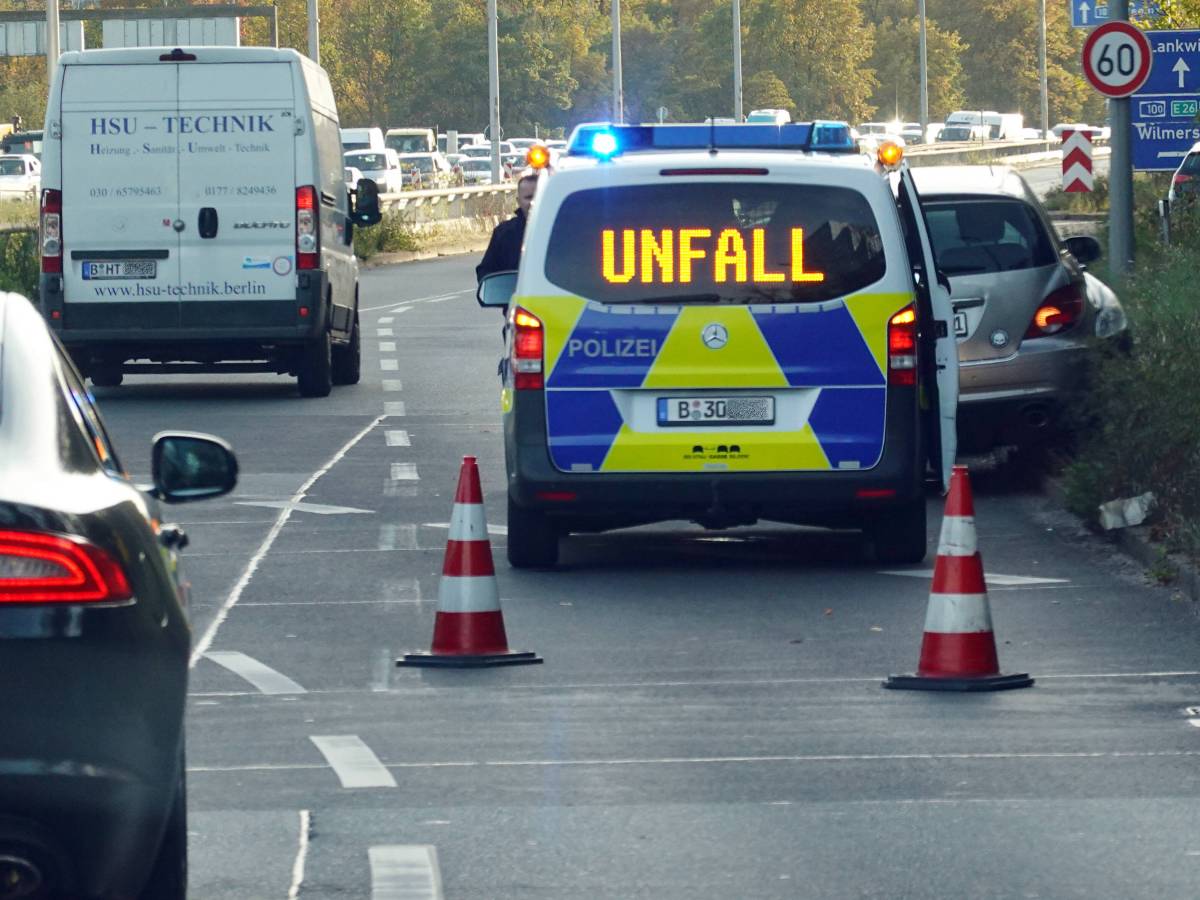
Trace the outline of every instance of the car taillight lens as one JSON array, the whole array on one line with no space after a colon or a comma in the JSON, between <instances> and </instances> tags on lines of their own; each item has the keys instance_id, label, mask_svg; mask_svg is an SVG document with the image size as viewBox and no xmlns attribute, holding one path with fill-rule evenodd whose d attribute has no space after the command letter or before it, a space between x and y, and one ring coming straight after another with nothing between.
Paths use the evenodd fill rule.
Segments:
<instances>
[{"instance_id":1,"label":"car taillight lens","mask_svg":"<svg viewBox=\"0 0 1200 900\"><path fill-rule=\"evenodd\" d=\"M1031 323L1024 337L1030 339L1058 334L1076 324L1084 313L1084 300L1077 285L1071 284L1052 292L1042 303L1035 312Z\"/></svg>"},{"instance_id":2,"label":"car taillight lens","mask_svg":"<svg viewBox=\"0 0 1200 900\"><path fill-rule=\"evenodd\" d=\"M319 268L319 246L318 213L316 202L316 192L314 186L301 186L296 189L296 241L297 269L304 270Z\"/></svg>"},{"instance_id":3,"label":"car taillight lens","mask_svg":"<svg viewBox=\"0 0 1200 900\"><path fill-rule=\"evenodd\" d=\"M916 309L910 305L892 316L889 322L888 335L888 384L898 386L912 386L916 384L917 344Z\"/></svg>"},{"instance_id":4,"label":"car taillight lens","mask_svg":"<svg viewBox=\"0 0 1200 900\"><path fill-rule=\"evenodd\" d=\"M52 534L2 530L0 534L0 603L84 603L125 601L133 596L125 574L118 563L102 549L83 539Z\"/></svg>"},{"instance_id":5,"label":"car taillight lens","mask_svg":"<svg viewBox=\"0 0 1200 900\"><path fill-rule=\"evenodd\" d=\"M40 212L41 267L43 273L59 274L63 272L62 251L62 196L60 190L46 189L42 192Z\"/></svg>"},{"instance_id":6,"label":"car taillight lens","mask_svg":"<svg viewBox=\"0 0 1200 900\"><path fill-rule=\"evenodd\" d=\"M1173 184L1180 184L1192 181L1192 176L1187 175L1179 173L1174 175Z\"/></svg>"},{"instance_id":7,"label":"car taillight lens","mask_svg":"<svg viewBox=\"0 0 1200 900\"><path fill-rule=\"evenodd\" d=\"M518 390L537 390L543 388L543 361L545 337L542 322L536 316L518 307L513 314L512 367L514 374L514 387Z\"/></svg>"}]
</instances>

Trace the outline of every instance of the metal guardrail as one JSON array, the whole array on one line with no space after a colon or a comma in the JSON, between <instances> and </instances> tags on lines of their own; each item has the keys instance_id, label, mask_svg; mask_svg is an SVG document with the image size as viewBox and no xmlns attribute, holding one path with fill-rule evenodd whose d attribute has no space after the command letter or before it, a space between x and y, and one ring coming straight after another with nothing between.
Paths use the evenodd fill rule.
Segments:
<instances>
[{"instance_id":1,"label":"metal guardrail","mask_svg":"<svg viewBox=\"0 0 1200 900\"><path fill-rule=\"evenodd\" d=\"M466 186L448 188L407 191L380 195L381 207L386 211L402 212L407 224L420 225L457 219L473 219L488 216L504 215L511 212L512 199L515 195L516 182L506 184Z\"/></svg>"}]
</instances>

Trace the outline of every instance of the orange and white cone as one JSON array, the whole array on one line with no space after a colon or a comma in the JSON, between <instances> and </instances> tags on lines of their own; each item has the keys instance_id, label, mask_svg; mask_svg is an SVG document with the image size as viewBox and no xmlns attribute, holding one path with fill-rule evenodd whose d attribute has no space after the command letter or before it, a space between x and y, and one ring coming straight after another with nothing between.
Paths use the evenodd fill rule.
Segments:
<instances>
[{"instance_id":1,"label":"orange and white cone","mask_svg":"<svg viewBox=\"0 0 1200 900\"><path fill-rule=\"evenodd\" d=\"M966 466L956 465L953 470L941 531L918 668L916 675L890 676L884 684L887 688L950 691L989 691L1031 686L1034 680L1027 674L1001 675L981 557L977 547L973 500Z\"/></svg>"},{"instance_id":2,"label":"orange and white cone","mask_svg":"<svg viewBox=\"0 0 1200 900\"><path fill-rule=\"evenodd\" d=\"M509 651L499 597L476 458L467 455L463 460L456 493L439 591L437 612L431 650L427 653L408 653L396 665L435 667L474 667L542 663L542 659L529 651Z\"/></svg>"}]
</instances>

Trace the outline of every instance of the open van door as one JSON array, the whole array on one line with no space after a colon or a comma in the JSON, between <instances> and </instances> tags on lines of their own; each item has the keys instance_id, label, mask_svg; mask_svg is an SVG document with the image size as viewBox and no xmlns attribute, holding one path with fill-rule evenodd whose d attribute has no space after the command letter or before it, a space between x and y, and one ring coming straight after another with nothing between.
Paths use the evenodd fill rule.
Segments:
<instances>
[{"instance_id":1,"label":"open van door","mask_svg":"<svg viewBox=\"0 0 1200 900\"><path fill-rule=\"evenodd\" d=\"M898 202L917 283L920 331L925 366L921 372L926 399L921 406L927 414L927 449L931 469L940 475L943 493L949 489L951 471L956 458L957 446L957 429L956 420L959 390L957 342L952 329L953 311L948 283L943 284L938 272L928 228L911 174L905 166L899 173Z\"/></svg>"}]
</instances>

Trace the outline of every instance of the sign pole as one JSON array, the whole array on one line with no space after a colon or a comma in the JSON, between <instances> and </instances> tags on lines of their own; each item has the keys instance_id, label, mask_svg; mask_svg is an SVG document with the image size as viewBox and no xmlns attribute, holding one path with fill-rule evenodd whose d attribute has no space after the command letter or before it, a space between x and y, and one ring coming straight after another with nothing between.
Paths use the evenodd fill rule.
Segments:
<instances>
[{"instance_id":1,"label":"sign pole","mask_svg":"<svg viewBox=\"0 0 1200 900\"><path fill-rule=\"evenodd\" d=\"M1109 185L1110 218L1109 225L1109 264L1114 275L1124 275L1132 269L1135 251L1133 233L1131 144L1131 100L1127 97L1109 98L1111 125L1111 151ZM1109 4L1110 20L1128 21L1129 0L1112 0Z\"/></svg>"},{"instance_id":2,"label":"sign pole","mask_svg":"<svg viewBox=\"0 0 1200 900\"><path fill-rule=\"evenodd\" d=\"M488 22L489 111L489 136L492 150L491 155L491 184L499 184L501 163L500 152L499 89L498 60L498 17L497 0L488 0L487 10Z\"/></svg>"},{"instance_id":3,"label":"sign pole","mask_svg":"<svg viewBox=\"0 0 1200 900\"><path fill-rule=\"evenodd\" d=\"M734 117L736 122L743 122L742 59L741 32L741 0L733 0L733 45L734 67Z\"/></svg>"},{"instance_id":4,"label":"sign pole","mask_svg":"<svg viewBox=\"0 0 1200 900\"><path fill-rule=\"evenodd\" d=\"M927 30L925 0L918 0L919 32L919 117L921 128L921 140L924 141L928 132L929 116L927 45Z\"/></svg>"},{"instance_id":5,"label":"sign pole","mask_svg":"<svg viewBox=\"0 0 1200 900\"><path fill-rule=\"evenodd\" d=\"M319 28L319 19L318 0L308 0L308 55L310 59L319 65L320 61Z\"/></svg>"},{"instance_id":6,"label":"sign pole","mask_svg":"<svg viewBox=\"0 0 1200 900\"><path fill-rule=\"evenodd\" d=\"M46 50L48 69L48 83L52 84L60 51L59 0L47 0Z\"/></svg>"},{"instance_id":7,"label":"sign pole","mask_svg":"<svg viewBox=\"0 0 1200 900\"><path fill-rule=\"evenodd\" d=\"M623 95L623 80L621 46L621 23L620 0L612 0L612 61L613 99L612 104L613 122L622 124L624 120Z\"/></svg>"},{"instance_id":8,"label":"sign pole","mask_svg":"<svg viewBox=\"0 0 1200 900\"><path fill-rule=\"evenodd\" d=\"M1047 31L1046 0L1041 0L1040 7L1040 30L1039 53L1041 131L1043 140L1049 140L1048 87L1047 64Z\"/></svg>"}]
</instances>

